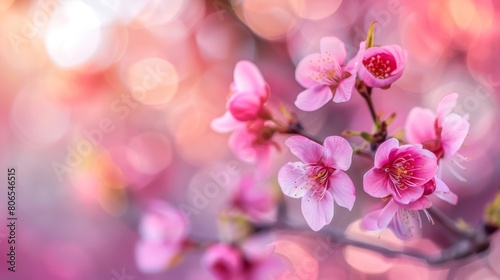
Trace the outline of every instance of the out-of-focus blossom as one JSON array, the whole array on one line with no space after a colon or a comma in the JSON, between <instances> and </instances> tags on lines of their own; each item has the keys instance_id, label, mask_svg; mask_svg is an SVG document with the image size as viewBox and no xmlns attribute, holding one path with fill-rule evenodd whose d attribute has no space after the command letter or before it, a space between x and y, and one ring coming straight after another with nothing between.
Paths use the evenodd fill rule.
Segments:
<instances>
[{"instance_id":1,"label":"out-of-focus blossom","mask_svg":"<svg viewBox=\"0 0 500 280\"><path fill-rule=\"evenodd\" d=\"M366 86L377 88L388 88L397 80L401 77L405 68L407 57L407 52L397 45L388 45L386 46L376 46L365 49L361 48L359 53L357 54L362 56L362 61L358 71L360 78Z\"/></svg>"},{"instance_id":2,"label":"out-of-focus blossom","mask_svg":"<svg viewBox=\"0 0 500 280\"><path fill-rule=\"evenodd\" d=\"M327 137L324 142L324 147L302 136L292 136L284 142L290 148L291 152L301 160L301 162L289 162L280 169L278 176L278 181L284 194L290 197L298 198L302 198L302 212L308 224L313 230L318 231L324 226L330 223L334 214L334 201L341 206L351 210L355 201L355 189L352 181L345 172L351 165L353 151L349 143L344 138L336 136Z\"/></svg>"},{"instance_id":3,"label":"out-of-focus blossom","mask_svg":"<svg viewBox=\"0 0 500 280\"><path fill-rule=\"evenodd\" d=\"M164 270L173 265L180 257L187 236L188 224L186 219L182 212L165 202L158 201L151 202L147 213L142 218L139 228L141 238L138 242L136 246L135 256L138 267L143 273L155 273Z\"/></svg>"},{"instance_id":4,"label":"out-of-focus blossom","mask_svg":"<svg viewBox=\"0 0 500 280\"><path fill-rule=\"evenodd\" d=\"M388 227L393 231L398 238L405 240L420 235L422 224L421 218L418 211L423 210L430 222L433 221L426 209L431 207L432 203L424 195L420 199L406 204L402 204L391 198L384 208L379 210L374 211L365 216L362 221L362 227L367 230L382 230Z\"/></svg>"},{"instance_id":5,"label":"out-of-focus blossom","mask_svg":"<svg viewBox=\"0 0 500 280\"><path fill-rule=\"evenodd\" d=\"M435 177L438 170L437 159L434 154L418 145L404 145L400 147L397 139L391 138L382 143L375 154L374 165L364 176L363 181L363 185L364 189L369 195L380 198L392 196L395 201L402 204L408 204L419 199L424 193L426 183Z\"/></svg>"},{"instance_id":6,"label":"out-of-focus blossom","mask_svg":"<svg viewBox=\"0 0 500 280\"><path fill-rule=\"evenodd\" d=\"M272 163L271 158L273 147L279 150L279 146L272 138L275 132L275 130L271 127L266 125L266 121L262 120L257 120L248 123L248 124L235 130L229 140L229 146L234 153L240 159L248 163L256 163L259 170L263 172L270 169Z\"/></svg>"},{"instance_id":7,"label":"out-of-focus blossom","mask_svg":"<svg viewBox=\"0 0 500 280\"><path fill-rule=\"evenodd\" d=\"M276 205L276 201L273 195L271 186L256 179L255 176L247 175L243 175L233 190L230 203L232 208L239 211L251 221L257 223L266 223L275 221L277 212Z\"/></svg>"},{"instance_id":8,"label":"out-of-focus blossom","mask_svg":"<svg viewBox=\"0 0 500 280\"><path fill-rule=\"evenodd\" d=\"M346 50L343 42L335 37L323 37L320 42L320 53L311 54L303 58L297 66L295 76L298 83L306 88L297 97L295 104L299 109L306 111L313 111L318 109L327 103L333 97L333 101L337 103L345 102L349 100L355 85L357 68L357 64L355 59L351 60L345 67L343 66L346 59Z\"/></svg>"},{"instance_id":9,"label":"out-of-focus blossom","mask_svg":"<svg viewBox=\"0 0 500 280\"><path fill-rule=\"evenodd\" d=\"M214 245L208 248L204 254L202 262L204 267L218 280L258 280L273 279L272 274L279 270L280 266L279 260L275 259L271 251L263 247L255 248L249 248L257 245L247 241L247 245L239 247L232 245L222 243Z\"/></svg>"},{"instance_id":10,"label":"out-of-focus blossom","mask_svg":"<svg viewBox=\"0 0 500 280\"><path fill-rule=\"evenodd\" d=\"M407 118L405 126L406 139L410 143L421 143L423 147L435 153L438 159L448 159L457 166L463 169L463 166L458 162L463 161L464 157L458 154L458 151L464 142L469 130L469 123L466 118L451 112L457 103L458 93L452 93L443 97L439 103L436 114L431 110L426 108L416 107L411 110ZM459 179L464 180L459 174L455 172L453 168L449 165L450 169Z\"/></svg>"}]
</instances>

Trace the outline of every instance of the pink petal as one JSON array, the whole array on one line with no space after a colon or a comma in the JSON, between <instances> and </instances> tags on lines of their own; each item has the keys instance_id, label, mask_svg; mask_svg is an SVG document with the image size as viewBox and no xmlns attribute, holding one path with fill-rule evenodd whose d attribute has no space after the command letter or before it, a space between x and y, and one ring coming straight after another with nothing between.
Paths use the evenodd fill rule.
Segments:
<instances>
[{"instance_id":1,"label":"pink petal","mask_svg":"<svg viewBox=\"0 0 500 280\"><path fill-rule=\"evenodd\" d=\"M321 61L321 55L318 53L314 53L305 57L297 64L295 74L295 78L298 83L302 86L306 88L314 87L315 86L323 84L310 77L313 77L312 72L316 65L317 61Z\"/></svg>"},{"instance_id":2,"label":"pink petal","mask_svg":"<svg viewBox=\"0 0 500 280\"><path fill-rule=\"evenodd\" d=\"M392 220L397 211L400 209L400 205L398 205L392 198L383 209L382 209L378 218L377 224L380 229L386 229L389 224Z\"/></svg>"},{"instance_id":3,"label":"pink petal","mask_svg":"<svg viewBox=\"0 0 500 280\"><path fill-rule=\"evenodd\" d=\"M280 170L278 174L278 182L281 188L282 192L286 195L290 197L296 198L303 197L311 187L307 185L307 175L304 175L304 164L300 162L291 163L291 162L284 165Z\"/></svg>"},{"instance_id":4,"label":"pink petal","mask_svg":"<svg viewBox=\"0 0 500 280\"><path fill-rule=\"evenodd\" d=\"M226 133L234 130L243 126L244 126L244 123L239 121L235 119L229 111L226 111L223 116L213 120L211 123L211 128L215 131L221 133Z\"/></svg>"},{"instance_id":5,"label":"pink petal","mask_svg":"<svg viewBox=\"0 0 500 280\"><path fill-rule=\"evenodd\" d=\"M351 165L352 160L353 150L351 146L347 140L341 137L337 136L330 136L325 139L324 143L323 156L322 160L327 166L332 167L336 169L347 170Z\"/></svg>"},{"instance_id":6,"label":"pink petal","mask_svg":"<svg viewBox=\"0 0 500 280\"><path fill-rule=\"evenodd\" d=\"M382 88L389 86L401 77L406 63L407 52L400 47L396 45L387 45L389 46L377 47L373 47L369 48L364 52L363 59L371 57L382 53L390 55L393 57L396 65L396 69L392 71L388 77L384 78L376 78L373 74L369 72L365 65L361 65L359 69L359 75L364 84L371 87Z\"/></svg>"},{"instance_id":7,"label":"pink petal","mask_svg":"<svg viewBox=\"0 0 500 280\"><path fill-rule=\"evenodd\" d=\"M372 168L364 175L363 180L363 187L365 192L374 197L381 198L391 194L388 189L392 188L392 184L386 172L376 168Z\"/></svg>"},{"instance_id":8,"label":"pink petal","mask_svg":"<svg viewBox=\"0 0 500 280\"><path fill-rule=\"evenodd\" d=\"M356 78L356 73L357 72L354 71L350 72L351 76L340 81L340 82L334 94L333 101L333 102L338 103L346 102L346 101L350 100L353 91L355 86Z\"/></svg>"},{"instance_id":9,"label":"pink petal","mask_svg":"<svg viewBox=\"0 0 500 280\"><path fill-rule=\"evenodd\" d=\"M256 137L253 133L249 132L245 127L238 129L230 136L229 141L229 146L235 155L240 159L245 162L250 163L255 163L257 160L257 151L253 144Z\"/></svg>"},{"instance_id":10,"label":"pink petal","mask_svg":"<svg viewBox=\"0 0 500 280\"><path fill-rule=\"evenodd\" d=\"M381 229L378 224L378 222L379 216L382 210L376 210L372 212L363 217L361 224L362 228L366 230L379 230Z\"/></svg>"},{"instance_id":11,"label":"pink petal","mask_svg":"<svg viewBox=\"0 0 500 280\"><path fill-rule=\"evenodd\" d=\"M446 117L442 126L441 137L445 157L451 157L459 150L463 143L468 133L469 129L469 123L466 119L459 116L458 114L452 113Z\"/></svg>"},{"instance_id":12,"label":"pink petal","mask_svg":"<svg viewBox=\"0 0 500 280\"><path fill-rule=\"evenodd\" d=\"M437 138L435 128L435 124L436 116L431 110L418 107L414 107L409 113L405 124L405 133L408 143L415 144L420 144L426 141L435 139Z\"/></svg>"},{"instance_id":13,"label":"pink petal","mask_svg":"<svg viewBox=\"0 0 500 280\"><path fill-rule=\"evenodd\" d=\"M139 241L136 246L135 251L135 257L138 269L144 273L155 273L163 271L167 269L179 252L178 247L174 245L154 242L143 241Z\"/></svg>"},{"instance_id":14,"label":"pink petal","mask_svg":"<svg viewBox=\"0 0 500 280\"><path fill-rule=\"evenodd\" d=\"M150 202L146 213L141 220L139 227L139 231L141 235L142 239L150 241L175 243L182 242L187 235L188 223L186 218L183 213L166 202L158 200Z\"/></svg>"},{"instance_id":15,"label":"pink petal","mask_svg":"<svg viewBox=\"0 0 500 280\"><path fill-rule=\"evenodd\" d=\"M374 160L374 166L377 168L381 168L387 164L389 163L389 157L392 150L399 147L399 141L395 138L390 138L381 144L378 148L375 155Z\"/></svg>"},{"instance_id":16,"label":"pink petal","mask_svg":"<svg viewBox=\"0 0 500 280\"><path fill-rule=\"evenodd\" d=\"M243 258L238 250L229 245L220 243L222 244L217 244L210 247L206 250L204 255L202 261L203 266L217 279L240 279L236 278L243 272Z\"/></svg>"},{"instance_id":17,"label":"pink petal","mask_svg":"<svg viewBox=\"0 0 500 280\"><path fill-rule=\"evenodd\" d=\"M346 173L341 170L337 170L333 172L329 179L329 184L330 188L329 190L332 194L335 201L338 205L351 210L354 204L356 197L356 191L354 185L352 181Z\"/></svg>"},{"instance_id":18,"label":"pink petal","mask_svg":"<svg viewBox=\"0 0 500 280\"><path fill-rule=\"evenodd\" d=\"M249 121L255 119L259 114L261 110L262 106L261 99L259 96L249 93L244 92L240 92L233 95L228 102L228 109L231 113L234 118L239 121Z\"/></svg>"},{"instance_id":19,"label":"pink petal","mask_svg":"<svg viewBox=\"0 0 500 280\"><path fill-rule=\"evenodd\" d=\"M298 108L304 111L314 111L320 108L328 102L332 97L332 93L331 89L327 86L318 85L314 87L308 88L301 92L297 97L295 104Z\"/></svg>"},{"instance_id":20,"label":"pink petal","mask_svg":"<svg viewBox=\"0 0 500 280\"><path fill-rule=\"evenodd\" d=\"M305 219L308 224L313 231L318 231L324 226L330 223L333 218L334 212L334 202L333 197L330 192L327 191L322 199L318 201L317 194L312 198L309 194L302 197L301 208Z\"/></svg>"},{"instance_id":21,"label":"pink petal","mask_svg":"<svg viewBox=\"0 0 500 280\"><path fill-rule=\"evenodd\" d=\"M267 85L260 71L255 64L249 61L244 60L238 62L235 67L234 74L234 85L238 92L248 92L257 94L261 97L265 97L267 93Z\"/></svg>"},{"instance_id":22,"label":"pink petal","mask_svg":"<svg viewBox=\"0 0 500 280\"><path fill-rule=\"evenodd\" d=\"M436 189L434 193L437 197L453 205L456 205L458 201L458 198L456 194L452 192L446 184L440 179L436 177Z\"/></svg>"},{"instance_id":23,"label":"pink petal","mask_svg":"<svg viewBox=\"0 0 500 280\"><path fill-rule=\"evenodd\" d=\"M444 121L445 121L446 116L448 116L456 105L459 95L456 93L452 93L443 97L440 101L437 108L437 112L438 126L442 126Z\"/></svg>"},{"instance_id":24,"label":"pink petal","mask_svg":"<svg viewBox=\"0 0 500 280\"><path fill-rule=\"evenodd\" d=\"M296 135L289 137L285 142L285 146L289 147L290 151L304 163L317 163L322 158L323 152L323 147L317 143L303 136Z\"/></svg>"},{"instance_id":25,"label":"pink petal","mask_svg":"<svg viewBox=\"0 0 500 280\"><path fill-rule=\"evenodd\" d=\"M342 77L343 71L340 65L331 55L316 53L309 55L302 59L297 66L295 76L297 82L306 88L314 87L319 85L336 86Z\"/></svg>"},{"instance_id":26,"label":"pink petal","mask_svg":"<svg viewBox=\"0 0 500 280\"><path fill-rule=\"evenodd\" d=\"M390 192L394 200L395 201L401 204L408 204L412 202L416 201L421 198L424 192L424 188L422 184L422 186L414 187L408 187L408 188L404 190L398 189L398 187L394 185L391 189L390 187Z\"/></svg>"},{"instance_id":27,"label":"pink petal","mask_svg":"<svg viewBox=\"0 0 500 280\"><path fill-rule=\"evenodd\" d=\"M344 43L339 39L335 37L323 37L320 41L320 48L322 55L326 56L327 57L332 57L337 61L339 65L343 65L346 58L346 51Z\"/></svg>"},{"instance_id":28,"label":"pink petal","mask_svg":"<svg viewBox=\"0 0 500 280\"><path fill-rule=\"evenodd\" d=\"M407 240L420 235L421 231L421 219L418 212L414 210L400 209L396 214L394 220L393 218L393 223L390 224L390 227L393 231L397 237L403 240Z\"/></svg>"},{"instance_id":29,"label":"pink petal","mask_svg":"<svg viewBox=\"0 0 500 280\"><path fill-rule=\"evenodd\" d=\"M421 198L415 201L408 204L404 205L404 208L410 210L421 210L429 208L432 206L432 202L425 196L422 196Z\"/></svg>"}]
</instances>

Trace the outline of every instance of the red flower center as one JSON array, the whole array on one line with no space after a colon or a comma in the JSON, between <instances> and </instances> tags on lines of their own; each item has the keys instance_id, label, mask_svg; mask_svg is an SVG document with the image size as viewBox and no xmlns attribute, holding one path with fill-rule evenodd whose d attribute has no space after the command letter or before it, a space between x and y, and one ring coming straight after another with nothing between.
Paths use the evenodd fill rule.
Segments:
<instances>
[{"instance_id":1,"label":"red flower center","mask_svg":"<svg viewBox=\"0 0 500 280\"><path fill-rule=\"evenodd\" d=\"M380 53L370 57L363 60L363 64L370 73L377 78L382 79L386 78L396 69L397 65L395 60L393 56L389 54L384 53Z\"/></svg>"}]
</instances>

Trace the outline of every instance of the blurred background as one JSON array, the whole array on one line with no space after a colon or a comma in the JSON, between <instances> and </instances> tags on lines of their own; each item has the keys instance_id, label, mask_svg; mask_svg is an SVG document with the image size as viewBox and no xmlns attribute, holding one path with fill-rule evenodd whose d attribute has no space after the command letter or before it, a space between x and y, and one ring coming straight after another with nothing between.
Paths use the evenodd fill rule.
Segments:
<instances>
[{"instance_id":1,"label":"blurred background","mask_svg":"<svg viewBox=\"0 0 500 280\"><path fill-rule=\"evenodd\" d=\"M456 111L469 116L471 129L461 153L470 158L461 174L469 181L460 183L448 170L444 174L446 182L460 197L456 207L435 202L442 210L473 225L481 223L485 206L499 189L498 101L500 86L500 2L495 0L413 0L350 1L334 0L135 0L0 0L0 155L4 167L0 178L6 183L6 167L17 167L17 273L7 272L7 192L4 182L0 197L0 279L211 279L199 264L200 253L189 253L182 263L160 274L148 275L137 270L133 250L139 237L137 227L144 205L152 199L161 199L179 207L191 205L192 191L216 180L218 174L236 162L244 170L252 170L252 166L237 161L227 146L228 135L215 133L210 128L211 120L223 114L235 63L243 59L251 60L259 67L270 86L274 106L282 103L297 114L307 130L321 138L340 134L344 129L371 130L370 118L362 99L355 95L348 103L328 105L313 113L302 112L292 104L301 89L294 78L295 65L306 55L319 50L319 39L324 36L337 36L345 42L349 58L355 55L371 21L377 21L375 44L399 44L408 51L408 63L403 77L388 90L375 90L374 101L377 109L387 115L396 111L397 117L390 130L394 132L401 128L410 109L417 105L435 110L440 97L456 91L461 95ZM288 256L294 273L286 279L446 279L500 279L500 237L494 236L493 249L480 256L435 267L408 258L388 259L374 253L328 243L323 237L304 231L276 233L276 251ZM359 231L359 220L377 201L362 194L361 177L370 166L368 160L355 158L349 174L358 188L358 198L352 213L338 206L332 225L376 242L390 242L395 246L404 246L389 232L369 236ZM228 194L223 190L206 208L189 216L191 231L204 238L217 238L217 214ZM452 243L445 228L424 221L423 238L404 244L434 253ZM285 148L275 156L270 184L278 190L276 173L283 163L294 159ZM285 200L295 224L305 225L298 200ZM314 253L317 248L328 248L326 257L318 258ZM276 139L282 143L284 135Z\"/></svg>"}]
</instances>

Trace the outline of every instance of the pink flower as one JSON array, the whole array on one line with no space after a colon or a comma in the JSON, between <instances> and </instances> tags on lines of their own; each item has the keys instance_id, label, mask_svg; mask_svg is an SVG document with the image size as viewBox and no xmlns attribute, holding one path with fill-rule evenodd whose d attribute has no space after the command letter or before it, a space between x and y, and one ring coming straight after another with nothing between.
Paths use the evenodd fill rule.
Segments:
<instances>
[{"instance_id":1,"label":"pink flower","mask_svg":"<svg viewBox=\"0 0 500 280\"><path fill-rule=\"evenodd\" d=\"M351 180L345 172L350 167L351 163L353 150L347 140L337 136L333 136L325 138L324 147L302 136L292 136L284 142L290 148L291 152L301 160L301 162L289 162L280 169L278 176L278 181L284 194L290 197L302 198L302 212L308 224L314 231L318 231L325 225L330 223L334 214L334 201L341 206L351 210L355 201L355 189Z\"/></svg>"},{"instance_id":2,"label":"pink flower","mask_svg":"<svg viewBox=\"0 0 500 280\"><path fill-rule=\"evenodd\" d=\"M209 272L213 276L218 280L253 280L274 279L271 275L279 270L281 265L278 260L273 257L272 252L263 247L253 248L256 244L252 244L248 243L241 247L221 243L209 247L205 253L202 261L203 265Z\"/></svg>"},{"instance_id":3,"label":"pink flower","mask_svg":"<svg viewBox=\"0 0 500 280\"><path fill-rule=\"evenodd\" d=\"M451 93L442 98L438 105L437 114L428 109L417 107L413 108L408 115L405 127L406 137L409 143L421 143L426 148L435 153L438 158L445 157L453 157L462 145L469 130L469 124L467 120L455 113L450 113L456 104L458 97L458 93Z\"/></svg>"},{"instance_id":4,"label":"pink flower","mask_svg":"<svg viewBox=\"0 0 500 280\"><path fill-rule=\"evenodd\" d=\"M176 259L180 256L187 234L188 226L186 218L180 211L169 204L161 201L153 201L150 205L148 212L143 217L139 227L139 231L141 238L136 245L135 256L138 267L143 273L155 273L164 270L175 263Z\"/></svg>"},{"instance_id":5,"label":"pink flower","mask_svg":"<svg viewBox=\"0 0 500 280\"><path fill-rule=\"evenodd\" d=\"M359 76L365 85L377 88L387 88L402 76L405 67L407 56L407 52L397 45L386 45L388 46L372 47L365 50L361 47L360 52L362 52L362 62L359 68Z\"/></svg>"},{"instance_id":6,"label":"pink flower","mask_svg":"<svg viewBox=\"0 0 500 280\"><path fill-rule=\"evenodd\" d=\"M458 202L458 198L441 179L436 176L436 177L431 180L424 185L424 196L427 195L433 194L437 196L439 198L449 203L454 205Z\"/></svg>"},{"instance_id":7,"label":"pink flower","mask_svg":"<svg viewBox=\"0 0 500 280\"><path fill-rule=\"evenodd\" d=\"M395 201L401 204L408 204L419 199L424 193L426 183L435 177L438 170L437 160L435 155L417 145L404 145L400 147L397 139L391 138L382 143L375 154L374 165L364 176L363 181L364 190L371 196L380 198L392 196Z\"/></svg>"},{"instance_id":8,"label":"pink flower","mask_svg":"<svg viewBox=\"0 0 500 280\"><path fill-rule=\"evenodd\" d=\"M232 191L231 201L231 205L233 209L237 210L247 217L250 220L256 223L263 223L275 221L277 212L276 206L276 202L273 196L272 189L270 185L260 182L253 176L247 175L243 175Z\"/></svg>"},{"instance_id":9,"label":"pink flower","mask_svg":"<svg viewBox=\"0 0 500 280\"><path fill-rule=\"evenodd\" d=\"M234 81L231 87L233 93L227 102L227 109L236 120L243 121L253 120L259 117L259 115L264 114L264 104L269 98L270 90L259 69L251 61L241 61L236 64L234 72Z\"/></svg>"},{"instance_id":10,"label":"pink flower","mask_svg":"<svg viewBox=\"0 0 500 280\"><path fill-rule=\"evenodd\" d=\"M323 37L320 42L320 53L315 53L307 56L302 59L297 66L295 76L298 83L307 89L303 91L296 98L295 105L300 109L306 111L313 111L318 109L327 103L333 97L334 102L339 103L348 101L351 97L352 91L355 85L357 64L356 60L352 60L344 67L343 65L346 59L346 52L345 47L342 41L335 37Z\"/></svg>"},{"instance_id":11,"label":"pink flower","mask_svg":"<svg viewBox=\"0 0 500 280\"><path fill-rule=\"evenodd\" d=\"M388 227L393 231L398 238L405 240L420 235L422 224L422 222L418 211L422 209L431 223L432 219L426 209L431 207L432 203L424 196L417 200L407 204L399 204L395 199L390 199L386 206L383 209L372 212L363 218L362 223L362 227L367 230L382 230Z\"/></svg>"}]
</instances>

